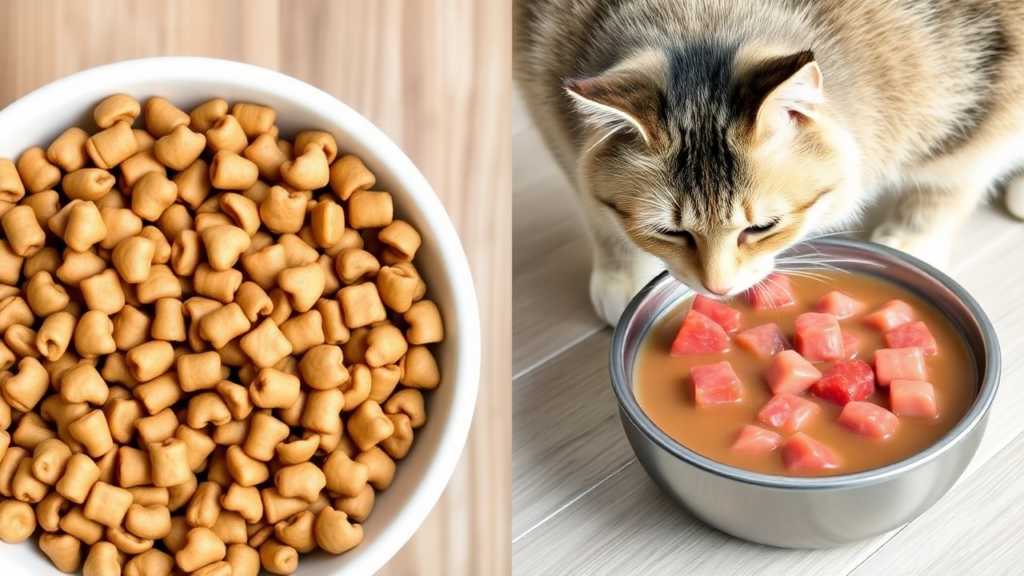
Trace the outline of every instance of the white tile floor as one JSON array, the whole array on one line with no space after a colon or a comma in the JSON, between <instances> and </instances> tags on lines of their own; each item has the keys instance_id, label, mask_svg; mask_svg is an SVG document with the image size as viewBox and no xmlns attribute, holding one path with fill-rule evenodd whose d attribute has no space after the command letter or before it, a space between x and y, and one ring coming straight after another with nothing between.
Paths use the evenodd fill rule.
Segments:
<instances>
[{"instance_id":1,"label":"white tile floor","mask_svg":"<svg viewBox=\"0 0 1024 576\"><path fill-rule=\"evenodd\" d=\"M1020 358L1024 340L1024 286L1024 226L1000 209L985 207L977 210L956 246L952 275L978 300L996 325L1004 362L1002 383L981 448L959 484L933 508L908 526L877 538L836 549L809 551L775 549L746 543L712 530L679 509L655 487L637 463L622 432L607 373L607 351L611 333L592 313L586 289L591 257L568 184L545 149L517 97L513 107L513 315L513 568L516 575L786 574L806 574L871 576L879 574L1020 574L1024 551L1024 424L1024 367Z\"/></svg>"}]
</instances>

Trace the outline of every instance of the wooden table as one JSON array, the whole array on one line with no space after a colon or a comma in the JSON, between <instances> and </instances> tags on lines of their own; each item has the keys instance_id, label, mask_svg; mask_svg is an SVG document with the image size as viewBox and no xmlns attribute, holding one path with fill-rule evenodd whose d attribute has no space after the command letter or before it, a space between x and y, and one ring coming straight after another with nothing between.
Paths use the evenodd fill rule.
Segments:
<instances>
[{"instance_id":1,"label":"wooden table","mask_svg":"<svg viewBox=\"0 0 1024 576\"><path fill-rule=\"evenodd\" d=\"M978 300L995 325L1003 356L1002 381L980 449L959 483L935 506L909 525L873 539L829 550L783 550L743 542L709 528L679 508L658 490L635 458L621 428L606 366L611 332L592 312L588 292L591 253L569 185L544 147L538 133L516 97L513 112L513 573L522 576L545 574L598 576L711 575L986 575L1022 573L1024 516L1024 431L1024 362L1024 308L1019 304L1024 282L1024 224L1006 214L999 200L976 211L955 244L951 274Z\"/></svg>"},{"instance_id":2,"label":"wooden table","mask_svg":"<svg viewBox=\"0 0 1024 576\"><path fill-rule=\"evenodd\" d=\"M485 340L480 394L469 443L447 490L421 529L379 574L386 575L499 575L509 571L510 416L509 411L511 297L510 144L510 1L471 2L463 0L173 0L5 0L0 3L0 108L45 83L80 70L119 60L162 55L199 55L238 60L278 70L324 89L379 125L415 162L442 199L466 247L478 292Z\"/></svg>"}]
</instances>

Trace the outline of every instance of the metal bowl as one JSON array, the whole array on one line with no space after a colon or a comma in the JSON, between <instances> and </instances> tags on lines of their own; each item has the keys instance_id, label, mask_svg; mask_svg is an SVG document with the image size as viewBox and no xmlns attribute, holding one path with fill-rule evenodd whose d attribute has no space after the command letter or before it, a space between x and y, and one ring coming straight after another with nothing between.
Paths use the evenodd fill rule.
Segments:
<instances>
[{"instance_id":1,"label":"metal bowl","mask_svg":"<svg viewBox=\"0 0 1024 576\"><path fill-rule=\"evenodd\" d=\"M921 261L883 246L850 239L817 239L793 248L787 255L819 253L825 256L851 260L844 270L879 277L912 290L935 305L959 330L972 354L979 386L975 401L963 419L934 445L907 459L870 471L826 477L790 477L757 473L726 465L698 454L669 437L650 420L637 403L633 391L634 364L641 341L661 317L693 292L665 273L652 281L633 299L614 332L610 353L611 378L625 433L640 463L660 489L700 520L731 535L756 543L789 548L819 548L836 546L879 535L910 522L938 501L955 483L974 456L981 441L1000 378L1000 355L995 329L977 302L950 277Z\"/></svg>"}]
</instances>

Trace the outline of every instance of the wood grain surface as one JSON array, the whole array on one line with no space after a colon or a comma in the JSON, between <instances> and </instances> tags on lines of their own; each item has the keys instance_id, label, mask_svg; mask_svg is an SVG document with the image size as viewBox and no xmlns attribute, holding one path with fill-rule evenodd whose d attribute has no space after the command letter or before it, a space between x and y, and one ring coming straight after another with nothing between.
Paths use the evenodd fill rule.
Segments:
<instances>
[{"instance_id":1,"label":"wood grain surface","mask_svg":"<svg viewBox=\"0 0 1024 576\"><path fill-rule=\"evenodd\" d=\"M199 55L237 60L281 71L328 91L375 123L407 153L441 197L466 247L480 301L484 353L479 400L467 448L445 494L418 533L379 574L386 575L501 575L510 572L510 512L511 250L510 0L429 0L0 0L0 107L38 87L76 71L119 60L162 55Z\"/></svg>"}]
</instances>

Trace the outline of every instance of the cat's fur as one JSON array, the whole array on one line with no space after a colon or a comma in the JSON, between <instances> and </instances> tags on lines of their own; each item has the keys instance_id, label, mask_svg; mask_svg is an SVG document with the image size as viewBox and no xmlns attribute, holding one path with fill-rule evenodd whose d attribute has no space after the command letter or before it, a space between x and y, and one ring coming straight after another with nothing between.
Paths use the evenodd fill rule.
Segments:
<instances>
[{"instance_id":1,"label":"cat's fur","mask_svg":"<svg viewBox=\"0 0 1024 576\"><path fill-rule=\"evenodd\" d=\"M596 252L590 293L599 314L613 325L631 296L662 267L703 294L734 295L761 280L772 268L775 254L801 239L850 224L879 193L890 189L899 195L887 220L873 234L872 238L944 266L956 229L995 182L1019 167L1024 159L1024 2L999 0L722 0L514 0L515 78L534 121L579 194Z\"/></svg>"}]
</instances>

